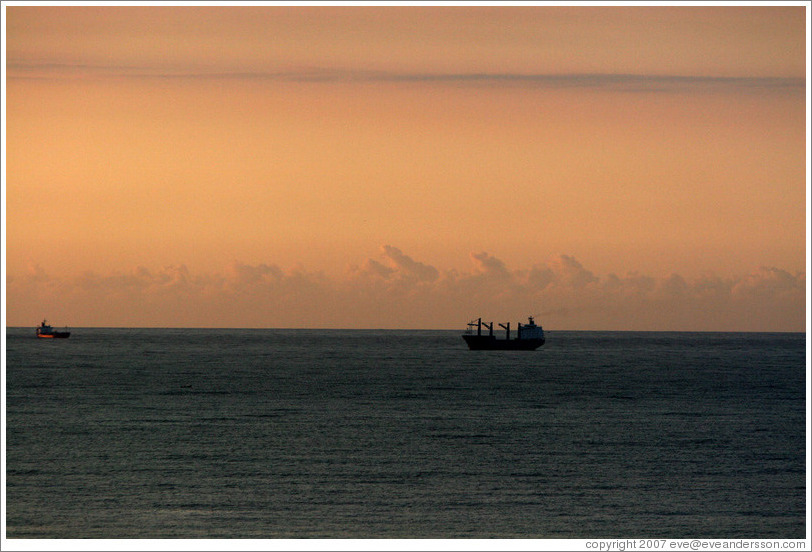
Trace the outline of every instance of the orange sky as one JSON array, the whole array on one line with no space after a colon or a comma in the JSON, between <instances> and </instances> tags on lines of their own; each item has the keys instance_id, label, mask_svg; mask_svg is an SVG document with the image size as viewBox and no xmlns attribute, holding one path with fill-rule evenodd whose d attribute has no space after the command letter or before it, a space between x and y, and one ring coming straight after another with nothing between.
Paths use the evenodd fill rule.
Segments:
<instances>
[{"instance_id":1,"label":"orange sky","mask_svg":"<svg viewBox=\"0 0 812 552\"><path fill-rule=\"evenodd\" d=\"M52 7L6 7L6 216L7 324L28 326L47 315L57 324L116 326L458 327L473 316L518 319L532 313L561 329L754 329L803 331L806 282L806 13L804 7Z\"/></svg>"}]
</instances>

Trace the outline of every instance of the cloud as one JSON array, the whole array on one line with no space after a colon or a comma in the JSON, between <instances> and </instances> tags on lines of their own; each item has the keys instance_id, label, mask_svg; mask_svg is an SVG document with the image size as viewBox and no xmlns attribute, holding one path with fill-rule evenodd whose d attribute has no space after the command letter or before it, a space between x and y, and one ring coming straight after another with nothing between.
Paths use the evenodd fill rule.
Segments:
<instances>
[{"instance_id":1,"label":"cloud","mask_svg":"<svg viewBox=\"0 0 812 552\"><path fill-rule=\"evenodd\" d=\"M405 72L319 67L276 69L257 67L251 70L237 70L219 69L191 71L157 65L111 65L64 62L34 62L21 59L12 59L7 62L7 79L51 79L106 78L281 82L302 83L370 83L419 83L432 84L517 86L550 89L598 89L631 92L674 92L722 90L805 91L806 82L804 77L733 77L689 75L610 73L530 73L484 72L457 73Z\"/></svg>"},{"instance_id":2,"label":"cloud","mask_svg":"<svg viewBox=\"0 0 812 552\"><path fill-rule=\"evenodd\" d=\"M789 272L773 267L761 267L756 271L747 275L734 284L730 292L735 296L756 296L773 298L792 297L798 292L803 283L797 276L793 276Z\"/></svg>"},{"instance_id":3,"label":"cloud","mask_svg":"<svg viewBox=\"0 0 812 552\"><path fill-rule=\"evenodd\" d=\"M89 272L74 278L57 278L37 264L7 279L7 314L9 325L33 325L43 316L71 326L269 327L400 328L456 328L476 316L507 322L534 315L551 329L731 331L805 331L806 276L774 267L761 267L746 274L729 277L708 274L691 281L678 274L657 278L640 273L596 275L571 255L559 255L525 269L513 270L495 256L485 252L470 253L471 268L467 271L443 270L416 260L394 246L384 245L377 256L351 268L344 277L329 277L303 268L285 269L273 263L249 264L234 261L221 272L196 274L182 264L153 269L142 267L106 274Z\"/></svg>"},{"instance_id":4,"label":"cloud","mask_svg":"<svg viewBox=\"0 0 812 552\"><path fill-rule=\"evenodd\" d=\"M375 279L380 279L387 280L393 277L396 272L395 268L388 267L373 259L367 259L361 268L352 268L351 271L362 277L371 277Z\"/></svg>"},{"instance_id":5,"label":"cloud","mask_svg":"<svg viewBox=\"0 0 812 552\"><path fill-rule=\"evenodd\" d=\"M400 249L386 244L382 249L383 254L397 272L407 277L415 279L419 281L428 282L434 281L439 277L439 272L435 267L415 261L410 257L402 253Z\"/></svg>"},{"instance_id":6,"label":"cloud","mask_svg":"<svg viewBox=\"0 0 812 552\"><path fill-rule=\"evenodd\" d=\"M592 273L584 268L575 258L566 255L562 255L552 260L548 269L553 273L555 282L574 289L581 289L588 285L596 283L598 280Z\"/></svg>"},{"instance_id":7,"label":"cloud","mask_svg":"<svg viewBox=\"0 0 812 552\"><path fill-rule=\"evenodd\" d=\"M284 277L284 273L278 266L274 265L261 264L257 266L247 265L236 261L227 267L226 272L226 281L236 290L260 286L265 287L273 285L277 283Z\"/></svg>"},{"instance_id":8,"label":"cloud","mask_svg":"<svg viewBox=\"0 0 812 552\"><path fill-rule=\"evenodd\" d=\"M510 273L503 262L497 258L490 255L485 251L480 253L471 253L470 257L476 269L477 273L490 277L500 279L506 279L511 277Z\"/></svg>"}]
</instances>

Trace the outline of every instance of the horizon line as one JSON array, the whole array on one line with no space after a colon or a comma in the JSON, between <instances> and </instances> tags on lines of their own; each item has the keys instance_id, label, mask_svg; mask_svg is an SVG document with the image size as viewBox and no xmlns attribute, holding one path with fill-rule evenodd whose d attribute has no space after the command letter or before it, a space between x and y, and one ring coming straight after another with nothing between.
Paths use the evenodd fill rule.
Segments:
<instances>
[{"instance_id":1,"label":"horizon line","mask_svg":"<svg viewBox=\"0 0 812 552\"><path fill-rule=\"evenodd\" d=\"M261 331L347 331L368 332L372 331L389 332L464 332L465 328L389 328L367 327L363 328L355 327L344 328L338 327L255 327L181 326L67 326L56 324L53 328L61 328L95 330L184 330L204 331L211 330ZM544 333L679 333L712 334L722 333L737 334L801 334L806 335L807 331L763 331L741 330L659 330L655 329L643 330L619 329L608 330L604 329L562 329L550 330L545 328ZM35 329L37 325L27 326L15 326L5 325L5 329ZM505 331L495 329L494 333Z\"/></svg>"}]
</instances>

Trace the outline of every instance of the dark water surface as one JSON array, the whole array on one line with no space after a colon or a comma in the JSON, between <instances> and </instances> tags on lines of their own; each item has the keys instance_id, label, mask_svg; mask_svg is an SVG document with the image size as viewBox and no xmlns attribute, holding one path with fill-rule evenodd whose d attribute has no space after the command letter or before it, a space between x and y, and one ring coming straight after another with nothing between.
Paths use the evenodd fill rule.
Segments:
<instances>
[{"instance_id":1,"label":"dark water surface","mask_svg":"<svg viewBox=\"0 0 812 552\"><path fill-rule=\"evenodd\" d=\"M611 538L616 537L805 538L805 334L765 334L549 332L547 344L536 352L473 352L466 349L459 332L389 331L76 329L69 340L36 340L31 329L7 329L7 538L490 538Z\"/></svg>"}]
</instances>

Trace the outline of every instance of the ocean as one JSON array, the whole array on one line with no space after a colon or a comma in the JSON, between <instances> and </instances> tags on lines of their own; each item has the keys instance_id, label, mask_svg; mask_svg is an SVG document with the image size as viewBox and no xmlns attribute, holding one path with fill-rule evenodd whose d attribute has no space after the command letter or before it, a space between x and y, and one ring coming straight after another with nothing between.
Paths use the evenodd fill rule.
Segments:
<instances>
[{"instance_id":1,"label":"ocean","mask_svg":"<svg viewBox=\"0 0 812 552\"><path fill-rule=\"evenodd\" d=\"M74 328L68 340L37 340L32 327L6 329L7 538L199 539L354 538L519 538L523 539L656 538L805 538L805 334L547 331L547 343L537 351L468 351L459 331L126 329Z\"/></svg>"}]
</instances>

